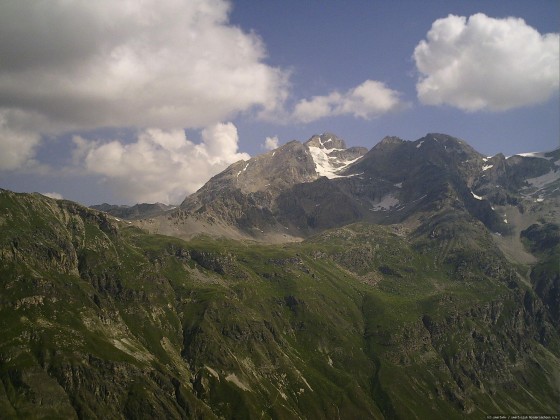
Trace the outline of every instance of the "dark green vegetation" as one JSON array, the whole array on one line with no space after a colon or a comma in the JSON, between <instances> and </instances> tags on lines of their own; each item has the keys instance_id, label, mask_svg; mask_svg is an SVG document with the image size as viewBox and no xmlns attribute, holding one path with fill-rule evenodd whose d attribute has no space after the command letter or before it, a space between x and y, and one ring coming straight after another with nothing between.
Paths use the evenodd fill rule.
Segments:
<instances>
[{"instance_id":1,"label":"dark green vegetation","mask_svg":"<svg viewBox=\"0 0 560 420\"><path fill-rule=\"evenodd\" d=\"M91 206L92 209L103 211L115 217L131 220L148 217L174 208L174 206L167 205L160 203L149 204L145 203L130 206L112 205L105 203Z\"/></svg>"},{"instance_id":2,"label":"dark green vegetation","mask_svg":"<svg viewBox=\"0 0 560 420\"><path fill-rule=\"evenodd\" d=\"M545 223L543 224L534 224L525 230L521 232L521 237L526 243L528 248L534 253L540 256L540 261L536 264L531 273L531 281L536 292L542 299L556 325L560 325L560 226L553 223Z\"/></svg>"},{"instance_id":3,"label":"dark green vegetation","mask_svg":"<svg viewBox=\"0 0 560 420\"><path fill-rule=\"evenodd\" d=\"M523 231L523 241L539 261L528 277L527 266L514 267L500 254L484 224L465 211L445 207L421 217L419 224L378 226L360 223L325 231L298 244L268 245L204 238L189 241L154 235L73 203L0 190L0 418L344 418L481 418L488 413L558 413L560 375L558 225L542 222Z\"/></svg>"}]
</instances>

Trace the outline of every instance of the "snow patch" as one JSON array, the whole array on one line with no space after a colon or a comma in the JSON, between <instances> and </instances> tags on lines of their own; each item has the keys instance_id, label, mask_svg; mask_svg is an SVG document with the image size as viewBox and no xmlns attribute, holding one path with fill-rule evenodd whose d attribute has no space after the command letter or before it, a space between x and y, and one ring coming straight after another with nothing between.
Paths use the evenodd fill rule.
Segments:
<instances>
[{"instance_id":1,"label":"snow patch","mask_svg":"<svg viewBox=\"0 0 560 420\"><path fill-rule=\"evenodd\" d=\"M416 147L417 149L421 147L424 142L424 140L422 140Z\"/></svg>"},{"instance_id":2,"label":"snow patch","mask_svg":"<svg viewBox=\"0 0 560 420\"><path fill-rule=\"evenodd\" d=\"M482 197L475 194L474 192L470 191L473 197L478 200L483 200L483 198Z\"/></svg>"},{"instance_id":3,"label":"snow patch","mask_svg":"<svg viewBox=\"0 0 560 420\"><path fill-rule=\"evenodd\" d=\"M519 153L514 156L528 157L539 158L550 160L554 157L547 157L545 156L545 152L530 152L526 153Z\"/></svg>"},{"instance_id":4,"label":"snow patch","mask_svg":"<svg viewBox=\"0 0 560 420\"><path fill-rule=\"evenodd\" d=\"M345 168L355 162L361 158L362 157L360 157L353 159L340 162L342 163L342 166L336 169L339 171L344 168ZM355 174L358 175L362 174L365 172L363 172L359 174Z\"/></svg>"},{"instance_id":5,"label":"snow patch","mask_svg":"<svg viewBox=\"0 0 560 420\"><path fill-rule=\"evenodd\" d=\"M485 171L492 168L495 165L484 165L482 168L483 171Z\"/></svg>"},{"instance_id":6,"label":"snow patch","mask_svg":"<svg viewBox=\"0 0 560 420\"><path fill-rule=\"evenodd\" d=\"M319 176L324 176L329 179L346 177L336 174L351 164L359 159L359 157L355 159L340 162L337 157L329 156L329 154L322 148L312 146L308 147L311 154L313 160L315 164L315 169ZM338 163L339 165L335 166L333 163ZM331 161L334 161L332 164Z\"/></svg>"},{"instance_id":7,"label":"snow patch","mask_svg":"<svg viewBox=\"0 0 560 420\"><path fill-rule=\"evenodd\" d=\"M330 163L328 154L322 149L317 147L309 147L309 150L312 156L315 166L316 172L321 176L325 176L330 179L340 177L335 173L335 169ZM319 140L321 144L323 143Z\"/></svg>"},{"instance_id":8,"label":"snow patch","mask_svg":"<svg viewBox=\"0 0 560 420\"><path fill-rule=\"evenodd\" d=\"M393 185L398 188L402 188L402 182L395 184Z\"/></svg>"},{"instance_id":9,"label":"snow patch","mask_svg":"<svg viewBox=\"0 0 560 420\"><path fill-rule=\"evenodd\" d=\"M400 203L398 199L394 196L391 194L387 194L389 195L384 196L380 201L371 208L372 211L386 211L391 209L395 207Z\"/></svg>"}]
</instances>

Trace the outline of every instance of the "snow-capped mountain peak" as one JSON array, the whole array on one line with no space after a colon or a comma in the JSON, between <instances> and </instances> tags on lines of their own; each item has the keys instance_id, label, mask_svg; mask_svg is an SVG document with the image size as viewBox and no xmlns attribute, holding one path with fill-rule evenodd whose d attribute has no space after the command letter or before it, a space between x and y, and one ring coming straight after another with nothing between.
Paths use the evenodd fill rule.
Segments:
<instances>
[{"instance_id":1,"label":"snow-capped mountain peak","mask_svg":"<svg viewBox=\"0 0 560 420\"><path fill-rule=\"evenodd\" d=\"M309 151L315 165L315 170L320 177L324 176L330 179L344 177L341 172L351 164L355 162L368 151L364 148L347 148L344 141L333 134L325 133L326 134L312 136L305 144Z\"/></svg>"}]
</instances>

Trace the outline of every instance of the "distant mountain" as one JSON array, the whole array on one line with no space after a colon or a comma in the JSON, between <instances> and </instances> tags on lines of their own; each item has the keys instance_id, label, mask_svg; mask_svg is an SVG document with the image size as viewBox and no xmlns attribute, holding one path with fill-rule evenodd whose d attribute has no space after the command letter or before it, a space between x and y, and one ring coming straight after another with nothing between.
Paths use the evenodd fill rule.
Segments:
<instances>
[{"instance_id":1,"label":"distant mountain","mask_svg":"<svg viewBox=\"0 0 560 420\"><path fill-rule=\"evenodd\" d=\"M516 217L508 219L507 212L523 214L525 208L554 208L560 196L560 148L553 152L518 155L506 158L502 154L486 158L461 140L444 134L430 134L413 142L388 136L370 150L358 147L347 148L343 140L332 134L314 136L304 143L292 141L275 150L248 160L235 163L206 183L200 190L186 198L179 208L161 217L139 224L151 231L187 238L201 233L234 238L251 238L263 241L282 242L301 239L326 229L360 221L384 224L401 223L418 223L425 213L444 208L460 209L481 222L492 232L503 234L514 229Z\"/></svg>"},{"instance_id":2,"label":"distant mountain","mask_svg":"<svg viewBox=\"0 0 560 420\"><path fill-rule=\"evenodd\" d=\"M145 203L137 204L132 206L122 205L114 205L103 203L104 204L90 206L90 208L104 212L118 218L131 220L149 217L155 215L161 214L169 210L176 208L176 206L168 205L161 203L155 203L151 204Z\"/></svg>"}]
</instances>

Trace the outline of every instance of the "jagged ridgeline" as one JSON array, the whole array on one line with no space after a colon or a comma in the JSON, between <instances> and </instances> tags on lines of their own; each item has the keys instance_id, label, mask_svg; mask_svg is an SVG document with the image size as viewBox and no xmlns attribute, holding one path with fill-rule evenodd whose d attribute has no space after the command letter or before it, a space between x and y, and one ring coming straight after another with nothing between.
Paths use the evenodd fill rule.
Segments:
<instances>
[{"instance_id":1,"label":"jagged ridgeline","mask_svg":"<svg viewBox=\"0 0 560 420\"><path fill-rule=\"evenodd\" d=\"M139 214L135 223L149 231L188 239L202 233L239 239L251 239L269 243L299 240L327 229L364 221L377 224L417 223L421 215L430 215L445 208L467 213L484 224L489 231L501 235L513 233L519 240L519 229L525 229L542 215L560 220L558 214L547 214L556 210L560 196L560 149L546 153L529 153L506 158L501 154L491 157L483 156L463 141L444 134L429 134L416 141L404 141L395 137L386 137L370 150L362 147L347 147L342 139L328 133L311 137L307 142L292 141L270 152L234 164L207 182L201 189L186 198L178 208L144 217ZM524 253L522 247L503 244L509 246L509 253ZM119 213L111 213L118 217L126 217Z\"/></svg>"},{"instance_id":2,"label":"jagged ridgeline","mask_svg":"<svg viewBox=\"0 0 560 420\"><path fill-rule=\"evenodd\" d=\"M490 413L557 413L560 345L558 315L558 224L538 222L522 234L526 252L538 262L531 271L529 265L513 265L495 245L495 235L466 209L441 206L416 224L376 225L362 222L324 230L301 242L275 245L200 237L189 241L151 234L99 211L37 195L0 192L0 418L272 418L287 419L480 418Z\"/></svg>"}]
</instances>

